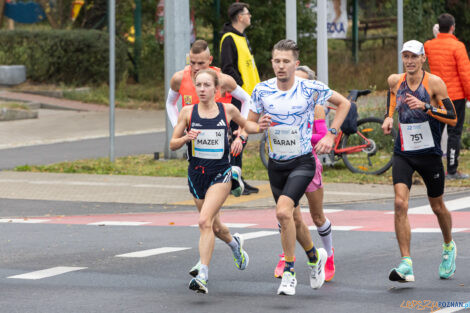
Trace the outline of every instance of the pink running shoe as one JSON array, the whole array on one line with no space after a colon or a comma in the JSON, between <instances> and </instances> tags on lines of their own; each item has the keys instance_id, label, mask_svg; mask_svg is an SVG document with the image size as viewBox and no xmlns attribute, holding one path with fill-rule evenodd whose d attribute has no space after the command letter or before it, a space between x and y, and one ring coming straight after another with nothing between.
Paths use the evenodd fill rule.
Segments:
<instances>
[{"instance_id":1,"label":"pink running shoe","mask_svg":"<svg viewBox=\"0 0 470 313\"><path fill-rule=\"evenodd\" d=\"M274 277L277 278L282 278L285 266L285 257L284 253L283 253L279 255L280 259L274 271ZM294 260L295 262L295 257Z\"/></svg>"},{"instance_id":2,"label":"pink running shoe","mask_svg":"<svg viewBox=\"0 0 470 313\"><path fill-rule=\"evenodd\" d=\"M284 270L285 264L285 260L284 253L283 253L279 255L280 259L274 271L274 277L277 278L282 278L282 277Z\"/></svg>"},{"instance_id":3,"label":"pink running shoe","mask_svg":"<svg viewBox=\"0 0 470 313\"><path fill-rule=\"evenodd\" d=\"M333 251L332 255L328 257L325 266L325 281L331 281L333 278L335 274L334 255L334 248L331 250Z\"/></svg>"}]
</instances>

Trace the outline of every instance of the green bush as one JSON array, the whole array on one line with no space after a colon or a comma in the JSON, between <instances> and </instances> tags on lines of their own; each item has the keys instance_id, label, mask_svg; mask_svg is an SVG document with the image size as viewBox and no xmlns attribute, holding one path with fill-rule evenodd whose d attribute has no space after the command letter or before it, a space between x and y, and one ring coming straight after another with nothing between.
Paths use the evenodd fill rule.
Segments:
<instances>
[{"instance_id":1,"label":"green bush","mask_svg":"<svg viewBox=\"0 0 470 313\"><path fill-rule=\"evenodd\" d=\"M10 65L17 64L22 64L26 66L28 79L39 82L61 82L69 84L81 84L107 82L109 74L109 36L105 32L93 30L46 30L37 31L25 30L0 31L0 64ZM127 52L126 45L117 39L116 44L116 77L119 82L127 71Z\"/></svg>"}]
</instances>

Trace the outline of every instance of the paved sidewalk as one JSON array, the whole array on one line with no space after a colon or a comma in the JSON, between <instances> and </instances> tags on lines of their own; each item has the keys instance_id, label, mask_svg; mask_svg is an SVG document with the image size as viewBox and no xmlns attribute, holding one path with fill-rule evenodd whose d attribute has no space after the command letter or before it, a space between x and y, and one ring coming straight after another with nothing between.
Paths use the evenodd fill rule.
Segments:
<instances>
[{"instance_id":1,"label":"paved sidewalk","mask_svg":"<svg viewBox=\"0 0 470 313\"><path fill-rule=\"evenodd\" d=\"M50 109L39 109L39 117L35 119L20 120L0 122L0 149L14 148L34 145L76 141L79 140L109 137L109 109L105 106L74 101L23 93L15 93L7 91L0 91L0 98L7 98L11 100L28 101L47 104ZM161 132L165 131L166 116L163 110L154 111L115 109L115 136Z\"/></svg>"},{"instance_id":2,"label":"paved sidewalk","mask_svg":"<svg viewBox=\"0 0 470 313\"><path fill-rule=\"evenodd\" d=\"M173 205L193 205L192 197L188 190L186 178L112 175L66 174L19 172L2 171L0 175L0 198L13 199L44 200L122 203ZM325 185L325 197L324 202L328 204L337 203L348 203L360 201L370 201L394 198L392 185L347 184L330 183ZM268 181L248 181L261 189L259 193L237 198L230 196L225 204L226 207L261 208L275 207ZM426 194L424 185L415 185L412 189L411 196L422 196ZM445 192L455 192L469 189L452 187ZM307 208L308 204L304 196L301 201L302 206Z\"/></svg>"},{"instance_id":3,"label":"paved sidewalk","mask_svg":"<svg viewBox=\"0 0 470 313\"><path fill-rule=\"evenodd\" d=\"M0 171L0 198L15 199L50 200L119 203L194 205L188 189L186 178L150 177L72 174L61 174L16 172ZM40 110L39 119L0 122L0 149L23 146L105 137L109 135L108 114L106 107L74 101L6 91L0 91L0 97L52 104L74 110ZM389 185L331 184L325 184L325 203L342 203L393 198L393 187ZM165 130L165 111L118 110L116 112L116 135L146 133ZM236 198L230 196L225 206L250 208L259 207L275 207L268 181L249 181L260 188L260 193ZM417 185L412 188L412 196L425 195L424 185ZM465 190L469 188L448 188L448 192ZM308 206L305 197L301 201L302 206Z\"/></svg>"}]
</instances>

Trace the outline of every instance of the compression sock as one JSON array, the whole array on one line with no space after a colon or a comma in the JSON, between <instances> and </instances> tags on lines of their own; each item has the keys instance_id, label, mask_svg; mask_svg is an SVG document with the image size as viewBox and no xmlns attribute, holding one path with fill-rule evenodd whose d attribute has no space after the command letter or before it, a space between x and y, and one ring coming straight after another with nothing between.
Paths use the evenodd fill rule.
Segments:
<instances>
[{"instance_id":1,"label":"compression sock","mask_svg":"<svg viewBox=\"0 0 470 313\"><path fill-rule=\"evenodd\" d=\"M316 263L318 258L318 253L312 242L312 246L309 250L305 249L305 251L310 263Z\"/></svg>"},{"instance_id":2,"label":"compression sock","mask_svg":"<svg viewBox=\"0 0 470 313\"><path fill-rule=\"evenodd\" d=\"M325 223L321 226L317 228L318 234L319 234L324 247L329 257L333 254L332 247L332 236L331 223L326 217L326 219Z\"/></svg>"},{"instance_id":3,"label":"compression sock","mask_svg":"<svg viewBox=\"0 0 470 313\"><path fill-rule=\"evenodd\" d=\"M294 273L294 267L295 257L291 257L285 256L285 263L284 272L289 271L292 273Z\"/></svg>"}]
</instances>

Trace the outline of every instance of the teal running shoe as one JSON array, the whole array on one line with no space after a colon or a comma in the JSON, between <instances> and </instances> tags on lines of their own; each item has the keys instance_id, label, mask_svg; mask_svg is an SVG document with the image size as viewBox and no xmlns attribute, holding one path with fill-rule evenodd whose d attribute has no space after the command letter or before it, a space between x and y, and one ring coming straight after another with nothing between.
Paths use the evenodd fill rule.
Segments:
<instances>
[{"instance_id":1,"label":"teal running shoe","mask_svg":"<svg viewBox=\"0 0 470 313\"><path fill-rule=\"evenodd\" d=\"M450 245L443 244L442 261L439 267L439 275L441 279L447 279L453 276L455 272L456 268L455 261L457 254L457 249L456 245L454 241L451 241Z\"/></svg>"},{"instance_id":2,"label":"teal running shoe","mask_svg":"<svg viewBox=\"0 0 470 313\"><path fill-rule=\"evenodd\" d=\"M243 249L244 238L239 234L237 233L233 235L233 239L238 243L238 245L237 249L233 251L233 257L235 264L236 267L240 270L244 270L248 265L249 261L249 257L247 253Z\"/></svg>"},{"instance_id":3,"label":"teal running shoe","mask_svg":"<svg viewBox=\"0 0 470 313\"><path fill-rule=\"evenodd\" d=\"M395 281L403 283L408 282L414 282L415 280L413 272L412 263L411 259L407 258L402 258L401 262L397 268L394 268L390 271L389 278L391 281Z\"/></svg>"},{"instance_id":4,"label":"teal running shoe","mask_svg":"<svg viewBox=\"0 0 470 313\"><path fill-rule=\"evenodd\" d=\"M198 293L199 293L208 294L207 281L204 276L205 275L198 275L198 276L192 279L189 284L189 289L196 291Z\"/></svg>"},{"instance_id":5,"label":"teal running shoe","mask_svg":"<svg viewBox=\"0 0 470 313\"><path fill-rule=\"evenodd\" d=\"M190 269L189 274L194 277L196 277L199 273L199 269L200 271L201 264L200 259L197 264Z\"/></svg>"},{"instance_id":6,"label":"teal running shoe","mask_svg":"<svg viewBox=\"0 0 470 313\"><path fill-rule=\"evenodd\" d=\"M242 178L242 171L240 167L236 166L232 166L232 185L231 194L235 196L236 197L238 197L242 195L244 190L244 184Z\"/></svg>"}]
</instances>

